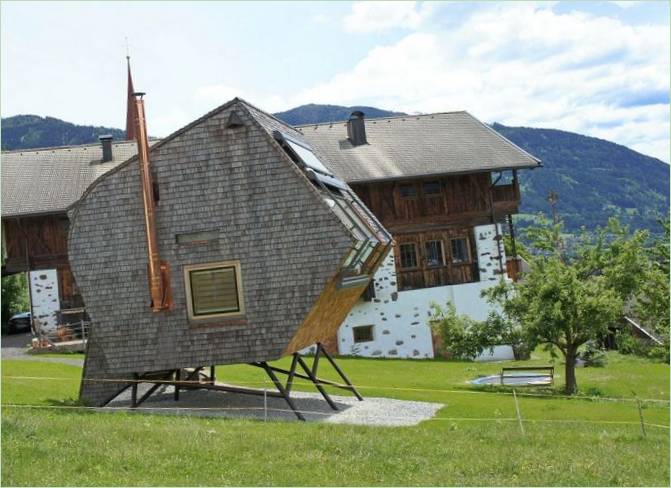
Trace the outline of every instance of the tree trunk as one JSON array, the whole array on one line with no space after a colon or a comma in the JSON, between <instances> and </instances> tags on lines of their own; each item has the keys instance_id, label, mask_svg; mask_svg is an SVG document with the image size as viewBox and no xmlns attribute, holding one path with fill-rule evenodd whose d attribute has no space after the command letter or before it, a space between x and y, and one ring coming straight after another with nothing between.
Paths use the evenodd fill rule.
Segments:
<instances>
[{"instance_id":1,"label":"tree trunk","mask_svg":"<svg viewBox=\"0 0 671 488\"><path fill-rule=\"evenodd\" d=\"M575 366L576 362L577 348L568 347L565 356L565 393L571 395L577 393L577 384L575 374Z\"/></svg>"}]
</instances>

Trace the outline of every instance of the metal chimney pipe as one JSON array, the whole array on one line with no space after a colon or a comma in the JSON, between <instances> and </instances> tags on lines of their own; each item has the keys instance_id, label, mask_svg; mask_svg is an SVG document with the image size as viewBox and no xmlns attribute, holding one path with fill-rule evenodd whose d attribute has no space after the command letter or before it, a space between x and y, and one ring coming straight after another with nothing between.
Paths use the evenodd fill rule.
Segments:
<instances>
[{"instance_id":1,"label":"metal chimney pipe","mask_svg":"<svg viewBox=\"0 0 671 488\"><path fill-rule=\"evenodd\" d=\"M137 92L133 94L135 98L135 124L143 201L148 255L148 273L152 310L157 312L170 307L171 303L167 265L161 262L158 250L155 217L155 206L149 149L144 108L142 97L145 93Z\"/></svg>"},{"instance_id":2,"label":"metal chimney pipe","mask_svg":"<svg viewBox=\"0 0 671 488\"><path fill-rule=\"evenodd\" d=\"M112 146L113 136L108 134L99 136L99 140L102 146L102 158L101 162L107 162L113 160Z\"/></svg>"}]
</instances>

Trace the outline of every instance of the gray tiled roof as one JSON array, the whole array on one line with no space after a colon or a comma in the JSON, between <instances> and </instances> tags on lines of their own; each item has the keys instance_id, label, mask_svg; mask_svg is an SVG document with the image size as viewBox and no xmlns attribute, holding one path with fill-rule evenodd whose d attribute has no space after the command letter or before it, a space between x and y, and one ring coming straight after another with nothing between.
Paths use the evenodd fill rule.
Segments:
<instances>
[{"instance_id":1,"label":"gray tiled roof","mask_svg":"<svg viewBox=\"0 0 671 488\"><path fill-rule=\"evenodd\" d=\"M2 206L1 213L2 217L11 217L36 214L64 212L66 208L78 200L90 184L98 177L112 169L135 154L137 150L135 141L113 142L113 161L101 163L102 151L100 143L75 146L10 151L2 152L1 157L2 194L1 198Z\"/></svg>"},{"instance_id":2,"label":"gray tiled roof","mask_svg":"<svg viewBox=\"0 0 671 488\"><path fill-rule=\"evenodd\" d=\"M524 151L465 111L387 118L365 119L367 144L354 147L347 138L347 128L345 122L298 126L305 138L335 174L346 181L355 182L437 175L466 173L507 169L532 168L540 165L540 160Z\"/></svg>"}]
</instances>

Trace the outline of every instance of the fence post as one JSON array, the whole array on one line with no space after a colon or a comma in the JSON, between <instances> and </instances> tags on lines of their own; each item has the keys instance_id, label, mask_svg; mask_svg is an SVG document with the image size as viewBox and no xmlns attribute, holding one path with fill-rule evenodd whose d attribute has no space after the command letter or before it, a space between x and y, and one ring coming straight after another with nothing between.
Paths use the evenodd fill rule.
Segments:
<instances>
[{"instance_id":1,"label":"fence post","mask_svg":"<svg viewBox=\"0 0 671 488\"><path fill-rule=\"evenodd\" d=\"M647 437L645 427L640 399L637 396L636 399L638 410L641 430L643 437Z\"/></svg>"},{"instance_id":2,"label":"fence post","mask_svg":"<svg viewBox=\"0 0 671 488\"><path fill-rule=\"evenodd\" d=\"M513 389L513 394L517 417L521 433L525 435L524 427L523 426L522 419L516 395L515 389Z\"/></svg>"}]
</instances>

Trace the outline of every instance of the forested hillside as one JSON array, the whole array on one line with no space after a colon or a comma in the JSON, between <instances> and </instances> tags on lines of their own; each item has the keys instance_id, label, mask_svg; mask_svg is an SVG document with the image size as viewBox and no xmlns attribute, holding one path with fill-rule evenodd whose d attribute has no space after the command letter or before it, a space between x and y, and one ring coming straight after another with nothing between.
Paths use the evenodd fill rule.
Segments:
<instances>
[{"instance_id":1,"label":"forested hillside","mask_svg":"<svg viewBox=\"0 0 671 488\"><path fill-rule=\"evenodd\" d=\"M41 117L34 115L19 115L2 119L1 143L3 150L58 146L83 144L97 141L98 135L111 134L117 140L123 139L125 132L119 129L101 127L76 125L56 118L48 117Z\"/></svg>"},{"instance_id":2,"label":"forested hillside","mask_svg":"<svg viewBox=\"0 0 671 488\"><path fill-rule=\"evenodd\" d=\"M608 141L564 131L522 127L509 127L494 123L494 129L528 152L542 159L544 167L531 171L522 171L520 177L522 189L522 221L528 220L539 212L550 213L546 197L551 190L559 195L558 212L565 221L567 230L574 231L583 226L590 228L606 222L609 216L616 215L625 223L635 228L647 228L656 233L661 229L657 222L659 218L667 219L669 203L669 164ZM44 118L31 115L21 115L2 119L2 149L18 149L88 143L97 141L98 135L110 133L117 139L125 137L122 130L102 127L80 126L49 117ZM346 120L353 110L362 110L368 118L399 115L399 113L368 107L351 107L309 104L276 114L280 119L294 125Z\"/></svg>"}]
</instances>

